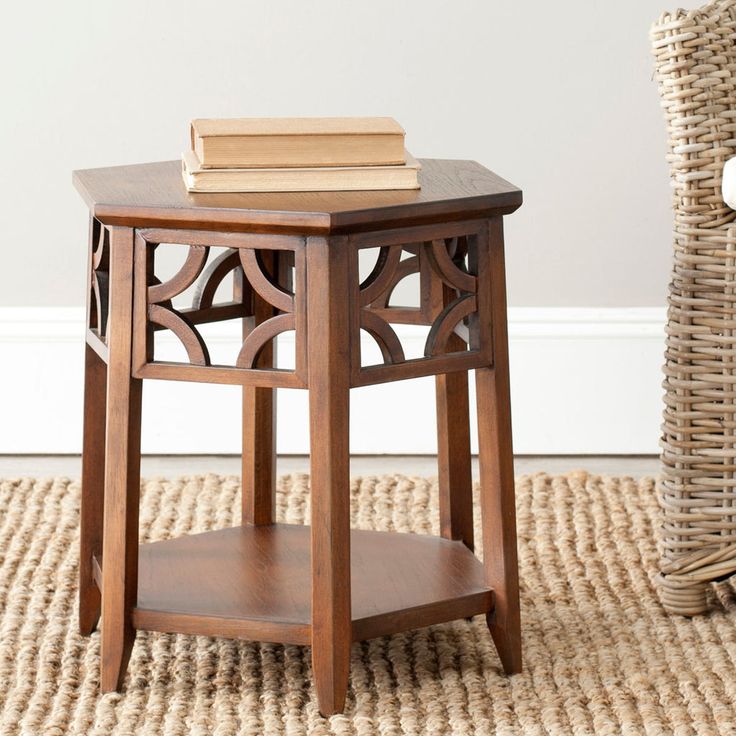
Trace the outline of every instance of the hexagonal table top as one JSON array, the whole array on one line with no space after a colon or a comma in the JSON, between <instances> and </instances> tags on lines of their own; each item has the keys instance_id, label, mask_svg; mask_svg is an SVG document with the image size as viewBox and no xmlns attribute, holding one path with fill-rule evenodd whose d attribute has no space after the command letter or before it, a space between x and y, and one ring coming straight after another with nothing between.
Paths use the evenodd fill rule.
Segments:
<instances>
[{"instance_id":1,"label":"hexagonal table top","mask_svg":"<svg viewBox=\"0 0 736 736\"><path fill-rule=\"evenodd\" d=\"M519 189L476 162L460 160L421 159L420 190L384 191L240 193L189 193L182 180L180 160L74 171L73 182L97 219L107 224L141 227L184 227L239 231L288 232L334 234L404 225L418 225L432 222L507 214L520 206L523 196Z\"/></svg>"}]
</instances>

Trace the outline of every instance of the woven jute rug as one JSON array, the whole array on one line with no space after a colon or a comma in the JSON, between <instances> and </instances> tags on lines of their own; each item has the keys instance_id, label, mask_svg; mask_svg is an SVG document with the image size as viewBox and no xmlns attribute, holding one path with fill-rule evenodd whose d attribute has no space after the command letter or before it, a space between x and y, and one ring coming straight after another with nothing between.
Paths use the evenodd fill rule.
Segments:
<instances>
[{"instance_id":1,"label":"woven jute rug","mask_svg":"<svg viewBox=\"0 0 736 736\"><path fill-rule=\"evenodd\" d=\"M482 617L361 643L353 646L350 692L345 714L324 720L318 712L311 682L309 648L139 632L123 693L98 695L99 633L85 639L76 632L76 593L79 486L67 480L11 480L0 483L0 734L119 735L350 734L392 736L407 734L736 734L736 595L727 583L715 587L712 613L691 620L663 613L652 582L657 569L656 529L660 522L653 481L594 477L581 472L562 477L530 476L518 479L518 524L523 604L524 674L505 677ZM209 476L145 482L141 519L143 540L153 540L229 525L238 517L239 479ZM437 496L433 480L399 477L355 478L351 490L354 527L422 533L437 532ZM281 479L277 510L282 521L301 523L309 512L308 477L296 476Z\"/></svg>"}]
</instances>

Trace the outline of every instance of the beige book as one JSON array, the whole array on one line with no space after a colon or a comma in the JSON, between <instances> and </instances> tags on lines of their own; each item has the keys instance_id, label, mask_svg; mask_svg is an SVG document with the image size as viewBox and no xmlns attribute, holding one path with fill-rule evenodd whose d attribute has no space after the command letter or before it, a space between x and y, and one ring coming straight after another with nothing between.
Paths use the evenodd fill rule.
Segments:
<instances>
[{"instance_id":1,"label":"beige book","mask_svg":"<svg viewBox=\"0 0 736 736\"><path fill-rule=\"evenodd\" d=\"M205 169L200 166L196 153L189 151L182 154L183 178L188 190L194 192L279 192L378 190L419 189L418 172L420 164L406 151L406 164L390 166L330 167L295 168Z\"/></svg>"},{"instance_id":2,"label":"beige book","mask_svg":"<svg viewBox=\"0 0 736 736\"><path fill-rule=\"evenodd\" d=\"M386 165L404 164L405 131L392 117L336 117L332 118L250 118L228 119L196 119L191 122L192 149L197 153L202 168L243 168L258 167L271 168L333 166Z\"/></svg>"}]
</instances>

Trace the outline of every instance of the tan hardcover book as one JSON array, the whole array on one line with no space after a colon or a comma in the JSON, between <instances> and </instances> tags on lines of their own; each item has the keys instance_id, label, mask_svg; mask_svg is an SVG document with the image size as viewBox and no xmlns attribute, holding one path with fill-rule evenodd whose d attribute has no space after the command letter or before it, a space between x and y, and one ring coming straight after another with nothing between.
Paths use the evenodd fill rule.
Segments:
<instances>
[{"instance_id":1,"label":"tan hardcover book","mask_svg":"<svg viewBox=\"0 0 736 736\"><path fill-rule=\"evenodd\" d=\"M387 117L329 118L251 118L229 119L196 119L191 122L192 149L196 152L202 168L243 168L256 167L273 168L331 166L387 165L404 164L405 131L393 118Z\"/></svg>"},{"instance_id":2,"label":"tan hardcover book","mask_svg":"<svg viewBox=\"0 0 736 736\"><path fill-rule=\"evenodd\" d=\"M418 172L420 164L406 151L406 162L400 165L378 166L294 168L203 169L195 152L189 151L182 154L183 178L188 190L194 192L276 192L382 190L419 189Z\"/></svg>"}]
</instances>

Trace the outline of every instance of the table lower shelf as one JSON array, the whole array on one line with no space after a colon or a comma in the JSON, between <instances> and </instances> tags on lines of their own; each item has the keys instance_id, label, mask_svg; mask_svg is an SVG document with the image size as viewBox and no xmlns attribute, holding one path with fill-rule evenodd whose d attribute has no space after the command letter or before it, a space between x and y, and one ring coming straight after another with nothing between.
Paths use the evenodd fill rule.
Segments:
<instances>
[{"instance_id":1,"label":"table lower shelf","mask_svg":"<svg viewBox=\"0 0 736 736\"><path fill-rule=\"evenodd\" d=\"M297 644L311 643L310 527L306 526L281 524L269 526L228 528L140 546L137 607L133 611L133 626L138 629ZM482 563L460 542L422 535L356 530L351 531L352 634L354 642L491 611L494 592L485 584ZM101 588L100 562L95 560L95 579Z\"/></svg>"}]
</instances>

